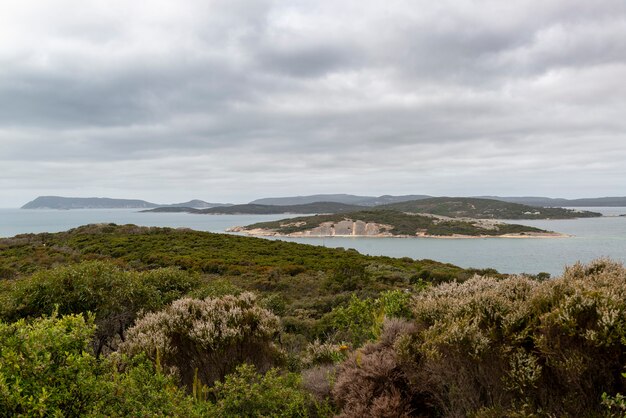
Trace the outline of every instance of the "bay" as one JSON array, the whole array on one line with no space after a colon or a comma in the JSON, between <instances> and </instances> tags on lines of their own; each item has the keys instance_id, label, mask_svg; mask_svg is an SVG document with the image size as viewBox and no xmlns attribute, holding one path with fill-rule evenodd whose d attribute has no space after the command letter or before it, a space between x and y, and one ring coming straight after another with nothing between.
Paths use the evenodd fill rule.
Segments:
<instances>
[{"instance_id":1,"label":"bay","mask_svg":"<svg viewBox=\"0 0 626 418\"><path fill-rule=\"evenodd\" d=\"M451 263L462 267L493 268L505 273L532 273L547 272L554 276L559 275L565 266L573 264L578 261L587 262L600 257L607 257L626 263L626 217L616 216L626 213L626 208L582 208L603 213L608 216L596 218L560 220L510 221L572 235L567 238L535 238L519 239L509 238L453 239L415 238L410 239L392 238L335 237L331 238L279 238L288 241L331 247L353 248L364 254L427 259ZM34 210L0 209L0 237L8 237L23 233L58 232L89 223L101 223L132 224L144 226L182 227L211 232L223 232L229 227L285 218L285 215L199 215L180 213L142 213L134 209L98 209L62 211L54 210Z\"/></svg>"}]
</instances>

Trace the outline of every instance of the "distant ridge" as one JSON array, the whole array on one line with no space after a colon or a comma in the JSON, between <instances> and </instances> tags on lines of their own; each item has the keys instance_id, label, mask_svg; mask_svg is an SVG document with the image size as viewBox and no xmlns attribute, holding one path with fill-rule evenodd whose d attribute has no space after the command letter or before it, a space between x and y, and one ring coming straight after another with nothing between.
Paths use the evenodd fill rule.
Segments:
<instances>
[{"instance_id":1,"label":"distant ridge","mask_svg":"<svg viewBox=\"0 0 626 418\"><path fill-rule=\"evenodd\" d=\"M536 197L532 196L524 197L510 197L488 196L479 196L482 198L498 200L507 202L524 204L532 206L549 207L626 207L626 197L611 197L589 198L570 199L558 198Z\"/></svg>"},{"instance_id":2,"label":"distant ridge","mask_svg":"<svg viewBox=\"0 0 626 418\"><path fill-rule=\"evenodd\" d=\"M208 208L209 209L197 209L186 207L160 207L143 211L144 212L166 213L179 212L184 212L198 214L303 214L326 213L345 213L365 209L366 207L335 202L315 202L311 203L298 205L273 205L247 204Z\"/></svg>"},{"instance_id":3,"label":"distant ridge","mask_svg":"<svg viewBox=\"0 0 626 418\"><path fill-rule=\"evenodd\" d=\"M458 197L439 197L406 202L402 202L379 206L373 209L388 209L411 213L426 213L443 216L457 218L496 219L567 219L593 217L600 217L600 213L557 207L539 207L493 199Z\"/></svg>"},{"instance_id":4,"label":"distant ridge","mask_svg":"<svg viewBox=\"0 0 626 418\"><path fill-rule=\"evenodd\" d=\"M141 200L131 199L93 198L72 198L56 196L41 196L24 205L21 209L101 209L124 208L150 208L159 206L153 203Z\"/></svg>"},{"instance_id":5,"label":"distant ridge","mask_svg":"<svg viewBox=\"0 0 626 418\"><path fill-rule=\"evenodd\" d=\"M182 212L197 214L336 214L365 211L392 211L419 214L429 214L454 218L495 219L566 219L602 216L599 213L560 208L542 208L490 199L455 197L441 197L399 202L384 205L370 206L351 205L337 202L319 202L296 205L271 205L249 204L237 205L204 209L197 209L186 207L161 207L143 210L143 212L165 213Z\"/></svg>"},{"instance_id":6,"label":"distant ridge","mask_svg":"<svg viewBox=\"0 0 626 418\"><path fill-rule=\"evenodd\" d=\"M255 200L249 203L252 204L270 205L281 206L298 205L322 202L332 202L362 206L375 206L393 203L417 200L433 197L426 195L411 195L395 196L389 195L377 196L362 196L347 194L319 194L315 195L284 197L264 198Z\"/></svg>"},{"instance_id":7,"label":"distant ridge","mask_svg":"<svg viewBox=\"0 0 626 418\"><path fill-rule=\"evenodd\" d=\"M265 198L254 200L249 204L275 205L279 206L294 205L322 202L334 202L364 206L379 206L389 204L432 198L436 196L422 195L405 195L395 196L391 195L375 196L363 196L347 194L319 194L315 195ZM543 207L626 207L626 197L616 197L584 198L574 199L554 198L535 196L506 197L496 196L471 196L471 198L489 199L532 206Z\"/></svg>"},{"instance_id":8,"label":"distant ridge","mask_svg":"<svg viewBox=\"0 0 626 418\"><path fill-rule=\"evenodd\" d=\"M84 198L53 196L40 196L24 205L20 209L57 209L61 210L76 209L146 209L160 207L188 207L201 209L222 206L228 206L231 204L215 203L211 203L200 200L192 200L188 202L163 205L136 199L125 199L103 198L96 197Z\"/></svg>"}]
</instances>

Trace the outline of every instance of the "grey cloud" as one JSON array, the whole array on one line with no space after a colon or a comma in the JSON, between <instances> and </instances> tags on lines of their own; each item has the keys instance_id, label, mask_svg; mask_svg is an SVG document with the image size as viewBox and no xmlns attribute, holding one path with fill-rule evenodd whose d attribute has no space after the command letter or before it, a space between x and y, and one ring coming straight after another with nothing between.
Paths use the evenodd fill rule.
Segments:
<instances>
[{"instance_id":1,"label":"grey cloud","mask_svg":"<svg viewBox=\"0 0 626 418\"><path fill-rule=\"evenodd\" d=\"M615 176L625 176L623 134L626 129L626 3L613 1L554 0L425 2L394 0L382 4L371 1L195 1L176 3L156 1L151 7L117 1L105 8L98 3L64 0L64 8L75 12L55 15L53 6L32 1L0 5L0 130L0 163L6 168L0 182L18 190L82 190L89 185L98 190L158 190L157 184L174 193L183 186L217 190L228 200L257 197L257 191L267 190L267 194L319 192L368 192L362 184L375 188L377 193L428 193L493 194L511 184L512 189L538 194L540 172L556 187L575 177L581 186L606 175L605 184L616 185ZM476 192L455 186L454 176L473 180ZM515 172L524 173L524 180L515 180ZM586 173L576 172L575 166L585 167ZM570 187L569 194L585 194Z\"/></svg>"}]
</instances>

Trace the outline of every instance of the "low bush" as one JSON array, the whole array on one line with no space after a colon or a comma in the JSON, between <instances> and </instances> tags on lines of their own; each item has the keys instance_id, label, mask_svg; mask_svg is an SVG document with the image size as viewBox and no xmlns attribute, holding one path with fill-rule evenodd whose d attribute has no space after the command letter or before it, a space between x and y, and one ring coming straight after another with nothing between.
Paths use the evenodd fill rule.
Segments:
<instances>
[{"instance_id":1,"label":"low bush","mask_svg":"<svg viewBox=\"0 0 626 418\"><path fill-rule=\"evenodd\" d=\"M402 320L394 319L385 321L380 340L375 343L370 343L353 353L338 369L335 383L332 390L332 394L336 404L341 410L340 417L410 417L417 410L422 413L433 410L428 411L428 399L420 399L418 394L414 393L409 380L394 349L394 345L399 337L412 334L417 330L412 323Z\"/></svg>"},{"instance_id":2,"label":"low bush","mask_svg":"<svg viewBox=\"0 0 626 418\"><path fill-rule=\"evenodd\" d=\"M272 342L279 329L279 318L257 305L255 296L251 293L245 292L237 296L229 295L218 298L195 299L185 298L176 301L161 311L147 314L136 322L127 332L127 339L120 347L122 352L131 355L146 353L149 358L180 378L181 382L191 389L198 378L202 384L211 386L215 381L223 379L225 375L233 371L237 365L245 362L253 364L265 371L277 360L278 352Z\"/></svg>"},{"instance_id":3,"label":"low bush","mask_svg":"<svg viewBox=\"0 0 626 418\"><path fill-rule=\"evenodd\" d=\"M29 416L60 416L69 417L98 416L203 416L209 404L195 402L176 386L172 379L158 372L152 364L137 358L130 362L121 359L105 358L97 361L89 348L94 332L93 318L80 315L69 315L61 317L53 315L28 322L22 319L10 324L0 322L0 417Z\"/></svg>"},{"instance_id":4,"label":"low bush","mask_svg":"<svg viewBox=\"0 0 626 418\"><path fill-rule=\"evenodd\" d=\"M142 272L124 271L112 262L92 261L38 272L29 277L3 283L0 292L0 318L6 321L14 321L21 318L31 318L51 313L56 310L60 314L77 314L90 312L94 314L97 327L94 340L94 349L97 356L106 348L115 349L114 339L125 340L125 331L134 321L139 311L153 311L181 297L200 283L199 278L174 268L165 268Z\"/></svg>"},{"instance_id":5,"label":"low bush","mask_svg":"<svg viewBox=\"0 0 626 418\"><path fill-rule=\"evenodd\" d=\"M293 373L280 374L277 369L271 369L264 374L259 374L253 365L244 364L237 367L234 373L227 375L224 382L217 382L215 386L211 391L215 401L214 416L225 417L247 417L251 418L262 417L282 417L286 418L305 417L309 416L314 404L309 394L303 390L300 376Z\"/></svg>"}]
</instances>

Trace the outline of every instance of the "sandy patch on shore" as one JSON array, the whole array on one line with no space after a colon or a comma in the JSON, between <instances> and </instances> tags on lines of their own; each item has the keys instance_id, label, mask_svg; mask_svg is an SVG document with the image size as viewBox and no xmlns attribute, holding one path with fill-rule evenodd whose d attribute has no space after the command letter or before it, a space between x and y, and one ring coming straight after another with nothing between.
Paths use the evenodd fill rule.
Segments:
<instances>
[{"instance_id":1,"label":"sandy patch on shore","mask_svg":"<svg viewBox=\"0 0 626 418\"><path fill-rule=\"evenodd\" d=\"M330 235L311 235L304 232L299 232L288 234L282 234L273 230L263 229L252 229L248 230L243 227L237 227L227 228L226 232L232 232L243 233L250 236L263 236L282 237L305 238L331 238L335 237L342 238L352 238L356 237L363 238L418 238L441 239L473 239L496 238L507 238L522 239L537 238L541 239L550 238L568 238L573 236L556 232L531 232L510 234L492 235L468 235L456 234L443 236L439 235L431 235L424 233L418 233L415 235L394 235L388 232L373 235L336 234Z\"/></svg>"}]
</instances>

